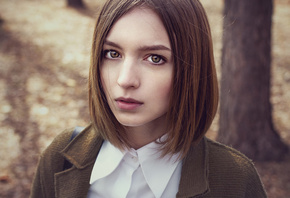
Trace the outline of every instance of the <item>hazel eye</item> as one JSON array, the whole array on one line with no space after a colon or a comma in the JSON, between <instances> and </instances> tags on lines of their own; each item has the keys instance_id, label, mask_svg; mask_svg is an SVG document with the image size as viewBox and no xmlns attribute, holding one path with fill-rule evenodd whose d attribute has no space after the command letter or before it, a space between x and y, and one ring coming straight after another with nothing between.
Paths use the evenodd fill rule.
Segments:
<instances>
[{"instance_id":1,"label":"hazel eye","mask_svg":"<svg viewBox=\"0 0 290 198\"><path fill-rule=\"evenodd\" d=\"M106 50L105 53L104 52L106 58L111 59L119 58L120 56L120 55L117 51L113 50Z\"/></svg>"},{"instance_id":2,"label":"hazel eye","mask_svg":"<svg viewBox=\"0 0 290 198\"><path fill-rule=\"evenodd\" d=\"M150 55L147 59L148 61L154 64L155 64L159 65L164 63L165 61L161 56L157 55Z\"/></svg>"}]
</instances>

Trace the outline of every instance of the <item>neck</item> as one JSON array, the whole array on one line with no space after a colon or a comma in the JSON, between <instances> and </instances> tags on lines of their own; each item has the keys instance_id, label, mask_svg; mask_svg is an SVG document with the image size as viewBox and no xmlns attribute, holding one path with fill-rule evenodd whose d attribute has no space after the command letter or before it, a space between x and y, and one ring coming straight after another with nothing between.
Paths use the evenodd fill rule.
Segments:
<instances>
[{"instance_id":1,"label":"neck","mask_svg":"<svg viewBox=\"0 0 290 198\"><path fill-rule=\"evenodd\" d=\"M130 144L131 147L137 150L138 149L156 140L168 132L168 128L165 120L163 121L159 120L160 119L166 119L164 118L159 118L156 121L159 124L154 124L155 120L149 124L144 125L135 127L128 127L128 126L124 129L126 129L127 136L129 140Z\"/></svg>"}]
</instances>

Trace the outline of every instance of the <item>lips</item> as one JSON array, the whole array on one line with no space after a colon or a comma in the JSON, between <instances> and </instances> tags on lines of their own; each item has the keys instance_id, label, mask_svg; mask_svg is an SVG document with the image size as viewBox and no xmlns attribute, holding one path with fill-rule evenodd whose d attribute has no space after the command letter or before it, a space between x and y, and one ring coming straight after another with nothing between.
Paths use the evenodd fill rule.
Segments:
<instances>
[{"instance_id":1,"label":"lips","mask_svg":"<svg viewBox=\"0 0 290 198\"><path fill-rule=\"evenodd\" d=\"M142 104L143 106L143 102L141 102L131 98L126 98L120 97L115 100L119 109L124 110L134 110L141 106Z\"/></svg>"}]
</instances>

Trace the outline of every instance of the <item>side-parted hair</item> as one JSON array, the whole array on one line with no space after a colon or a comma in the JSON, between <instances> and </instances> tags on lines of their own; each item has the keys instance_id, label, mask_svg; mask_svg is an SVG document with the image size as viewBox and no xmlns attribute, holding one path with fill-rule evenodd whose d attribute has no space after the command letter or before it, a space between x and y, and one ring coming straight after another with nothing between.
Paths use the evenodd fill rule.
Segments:
<instances>
[{"instance_id":1,"label":"side-parted hair","mask_svg":"<svg viewBox=\"0 0 290 198\"><path fill-rule=\"evenodd\" d=\"M218 85L215 67L211 34L207 17L204 9L198 0L108 0L100 11L95 27L92 46L91 61L89 76L89 97L90 113L92 124L97 132L105 139L109 141L114 145L120 148L129 147L129 142L124 127L119 123L113 114L107 102L101 81L100 71L103 55L103 49L104 42L110 30L116 21L125 14L134 8L142 6L151 9L158 14L164 25L168 34L172 50L174 62L174 72L170 104L167 115L168 123L170 123L167 140L162 146L164 154L171 154L180 152L180 158L184 158L191 146L197 144L204 136L211 124L216 113L218 104Z\"/></svg>"}]
</instances>

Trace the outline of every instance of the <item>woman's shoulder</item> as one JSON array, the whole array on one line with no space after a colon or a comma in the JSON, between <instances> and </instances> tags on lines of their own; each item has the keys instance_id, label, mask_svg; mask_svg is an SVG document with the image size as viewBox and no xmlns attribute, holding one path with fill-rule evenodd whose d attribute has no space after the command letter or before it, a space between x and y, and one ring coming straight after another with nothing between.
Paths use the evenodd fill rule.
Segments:
<instances>
[{"instance_id":1,"label":"woman's shoulder","mask_svg":"<svg viewBox=\"0 0 290 198\"><path fill-rule=\"evenodd\" d=\"M266 197L262 182L252 160L251 160L243 154L235 149L225 145L212 140L206 139L208 152L208 171L209 181L212 187L212 190L220 188L220 184L223 184L223 188L227 188L225 187L230 185L231 189L226 191L230 193L233 191L240 191L245 193L249 195L248 197L252 197L253 194L257 197Z\"/></svg>"},{"instance_id":2,"label":"woman's shoulder","mask_svg":"<svg viewBox=\"0 0 290 198\"><path fill-rule=\"evenodd\" d=\"M209 139L206 138L206 140L208 148L209 155L215 158L220 159L227 161L230 161L239 162L244 165L253 165L252 160L251 160L246 156L237 150L229 146L218 142L213 140Z\"/></svg>"},{"instance_id":3,"label":"woman's shoulder","mask_svg":"<svg viewBox=\"0 0 290 198\"><path fill-rule=\"evenodd\" d=\"M64 130L55 137L47 148L44 150L43 155L47 154L48 153L54 152L58 152L62 150L66 147L70 140L72 134L74 130L74 128L69 128Z\"/></svg>"},{"instance_id":4,"label":"woman's shoulder","mask_svg":"<svg viewBox=\"0 0 290 198\"><path fill-rule=\"evenodd\" d=\"M225 169L228 171L233 170L231 171L237 170L237 172L241 171L246 172L252 171L256 172L256 170L254 166L253 161L251 160L246 156L237 150L231 147L209 139L206 139L208 150L209 164L213 167L215 167L219 169Z\"/></svg>"},{"instance_id":5,"label":"woman's shoulder","mask_svg":"<svg viewBox=\"0 0 290 198\"><path fill-rule=\"evenodd\" d=\"M57 153L65 149L68 145L74 141L76 141L73 139L78 139L78 141L82 141L82 139L86 139L86 137L82 138L77 138L80 132L81 133L83 134L80 136L90 136L87 138L92 138L91 135L95 133L91 131L93 130L93 129L91 125L89 125L85 127L78 127L69 128L64 130L56 136L50 144L43 153L44 154L54 152L52 153ZM80 128L77 130L78 132L79 133L75 133L75 132L77 128Z\"/></svg>"},{"instance_id":6,"label":"woman's shoulder","mask_svg":"<svg viewBox=\"0 0 290 198\"><path fill-rule=\"evenodd\" d=\"M75 127L66 129L60 133L55 137L47 148L41 153L40 158L41 160L50 164L52 164L49 162L55 161L54 166L57 167L59 162L59 167L62 167L63 161L66 158L68 158L68 155L72 155L77 152L79 154L81 150L83 153L87 152L91 152L94 148L93 149L95 143L98 136L91 125L86 126L81 133L72 138L72 136L75 130Z\"/></svg>"},{"instance_id":7,"label":"woman's shoulder","mask_svg":"<svg viewBox=\"0 0 290 198\"><path fill-rule=\"evenodd\" d=\"M45 170L49 169L51 171L56 172L61 170L63 166L63 159L64 159L61 153L61 151L65 149L69 143L71 136L73 132L74 128L70 128L65 130L64 130L56 136L45 150L40 154L39 165L41 169L45 169ZM50 163L53 162L55 163Z\"/></svg>"}]
</instances>

